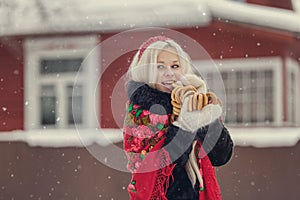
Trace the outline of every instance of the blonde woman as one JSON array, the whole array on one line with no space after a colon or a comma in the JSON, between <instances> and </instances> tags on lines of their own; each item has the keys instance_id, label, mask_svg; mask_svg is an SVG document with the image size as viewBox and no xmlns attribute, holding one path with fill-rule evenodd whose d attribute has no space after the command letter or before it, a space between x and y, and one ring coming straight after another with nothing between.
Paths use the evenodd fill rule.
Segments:
<instances>
[{"instance_id":1,"label":"blonde woman","mask_svg":"<svg viewBox=\"0 0 300 200\"><path fill-rule=\"evenodd\" d=\"M124 139L124 149L128 158L128 168L132 174L132 179L128 186L129 197L133 200L158 200L162 199L177 200L181 199L196 200L215 200L222 199L213 166L220 166L226 164L231 158L233 146L229 133L220 120L222 110L220 104L211 102L200 110L188 110L189 98L182 99L179 116L175 120L171 117L174 109L171 103L171 93L174 88L174 84L185 86L192 85L200 93L205 93L207 89L204 81L192 73L190 59L187 53L173 40L164 36L156 36L150 38L142 44L133 59L128 71L129 81L127 85L128 93L128 102L123 131Z\"/></svg>"}]
</instances>

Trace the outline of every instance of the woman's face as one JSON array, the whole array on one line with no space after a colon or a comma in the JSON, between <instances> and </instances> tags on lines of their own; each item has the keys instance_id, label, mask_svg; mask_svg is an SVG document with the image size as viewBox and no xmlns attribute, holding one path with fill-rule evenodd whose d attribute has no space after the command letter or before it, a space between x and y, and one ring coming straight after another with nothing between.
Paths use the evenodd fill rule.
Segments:
<instances>
[{"instance_id":1,"label":"woman's face","mask_svg":"<svg viewBox=\"0 0 300 200\"><path fill-rule=\"evenodd\" d=\"M182 68L180 65L179 61L179 57L175 50L172 48L168 47L160 52L157 57L157 76L155 85L156 89L157 89L163 92L171 93L172 89L172 84L178 80L180 80L182 73Z\"/></svg>"}]
</instances>

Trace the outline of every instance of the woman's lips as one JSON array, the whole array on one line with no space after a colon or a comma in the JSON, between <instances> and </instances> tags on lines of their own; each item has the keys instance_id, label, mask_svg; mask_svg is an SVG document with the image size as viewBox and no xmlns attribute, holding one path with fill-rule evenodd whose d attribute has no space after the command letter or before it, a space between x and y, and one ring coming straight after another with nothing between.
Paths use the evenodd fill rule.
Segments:
<instances>
[{"instance_id":1,"label":"woman's lips","mask_svg":"<svg viewBox=\"0 0 300 200\"><path fill-rule=\"evenodd\" d=\"M169 81L165 81L161 82L162 85L167 86L172 86L173 82L174 83L176 82L173 80L167 80Z\"/></svg>"}]
</instances>

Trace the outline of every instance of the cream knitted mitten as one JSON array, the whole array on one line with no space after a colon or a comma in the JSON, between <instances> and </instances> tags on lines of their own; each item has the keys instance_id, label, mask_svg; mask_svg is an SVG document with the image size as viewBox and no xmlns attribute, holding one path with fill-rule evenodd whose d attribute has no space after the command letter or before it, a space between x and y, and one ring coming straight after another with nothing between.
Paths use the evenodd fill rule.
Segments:
<instances>
[{"instance_id":1,"label":"cream knitted mitten","mask_svg":"<svg viewBox=\"0 0 300 200\"><path fill-rule=\"evenodd\" d=\"M199 111L198 110L189 112L188 109L188 98L185 98L181 108L180 114L179 115L177 121L173 122L173 124L187 131L193 132L199 129L200 128L205 126L209 124L220 117L222 113L222 109L220 105L218 104L209 104L204 107Z\"/></svg>"},{"instance_id":2,"label":"cream knitted mitten","mask_svg":"<svg viewBox=\"0 0 300 200\"><path fill-rule=\"evenodd\" d=\"M179 82L181 82L178 84L182 84L184 86L192 85L193 86L197 89L198 93L205 93L207 92L207 88L205 82L201 78L194 74L187 74L183 76Z\"/></svg>"}]
</instances>

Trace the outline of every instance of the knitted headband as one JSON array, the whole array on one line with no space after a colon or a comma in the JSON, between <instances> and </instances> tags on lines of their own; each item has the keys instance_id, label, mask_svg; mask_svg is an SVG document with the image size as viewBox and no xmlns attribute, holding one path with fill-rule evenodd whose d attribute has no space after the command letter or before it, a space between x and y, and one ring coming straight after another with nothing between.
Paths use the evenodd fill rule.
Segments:
<instances>
[{"instance_id":1,"label":"knitted headband","mask_svg":"<svg viewBox=\"0 0 300 200\"><path fill-rule=\"evenodd\" d=\"M158 36L151 37L141 45L139 49L138 59L139 61L141 57L146 48L152 44L153 43L159 41L164 41L169 40L171 39L165 36L160 35Z\"/></svg>"}]
</instances>

